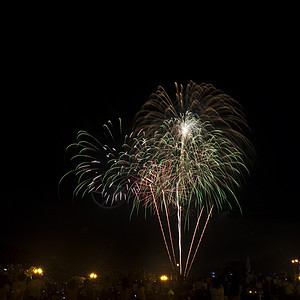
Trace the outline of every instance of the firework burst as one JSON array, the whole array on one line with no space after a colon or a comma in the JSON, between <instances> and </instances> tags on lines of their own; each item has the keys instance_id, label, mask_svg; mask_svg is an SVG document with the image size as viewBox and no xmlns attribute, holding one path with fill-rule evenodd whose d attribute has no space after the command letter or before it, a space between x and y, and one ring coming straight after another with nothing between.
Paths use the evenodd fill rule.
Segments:
<instances>
[{"instance_id":1,"label":"firework burst","mask_svg":"<svg viewBox=\"0 0 300 300\"><path fill-rule=\"evenodd\" d=\"M77 184L74 190L73 197L81 196L83 198L86 194L90 194L95 202L102 207L113 207L122 203L126 200L129 187L131 183L129 178L124 178L121 170L115 171L114 166L120 162L120 157L130 149L128 141L132 138L126 135L123 135L121 119L118 119L118 127L114 127L112 122L110 121L103 125L103 130L100 138L96 138L87 132L82 130L78 131L76 138L76 142L71 144L67 147L66 152L71 154L70 160L75 164L74 168L68 172L61 178L60 182L69 175L75 174L75 179Z\"/></svg>"},{"instance_id":2,"label":"firework burst","mask_svg":"<svg viewBox=\"0 0 300 300\"><path fill-rule=\"evenodd\" d=\"M168 202L170 206L174 205L177 209L178 239L180 274L182 274L182 257L181 249L182 219L184 218L184 227L188 228L190 212L195 211L199 216L195 230L196 231L204 206L207 210L207 222L215 205L218 210L222 210L225 204L232 208L231 199L241 208L234 192L235 187L239 187L244 173L248 171L246 165L247 157L244 150L252 148L250 143L242 132L247 126L245 119L237 102L232 98L210 84L203 83L198 85L191 81L186 87L176 85L176 93L173 101L162 87L158 87L158 89L142 107L135 117L135 131L143 130L146 137L151 142L154 161L162 165L168 165L168 175L161 177L166 179L172 187L170 196L174 200ZM164 194L166 183L162 178L163 183L158 190L160 194ZM152 200L156 206L159 199L152 192ZM188 274L190 267L187 272L188 258L187 260L184 275ZM147 170L144 181L149 181ZM200 240L200 242L207 224L206 221ZM156 177L162 176L156 173Z\"/></svg>"},{"instance_id":3,"label":"firework burst","mask_svg":"<svg viewBox=\"0 0 300 300\"><path fill-rule=\"evenodd\" d=\"M235 203L239 204L234 192L234 187L239 187L243 174L247 171L245 150L251 147L250 143L242 133L242 129L247 127L246 123L238 103L233 99L211 85L203 83L199 85L191 82L185 88L176 84L176 93L174 102L161 86L142 107L135 119L135 131L142 129L149 140L156 140L152 144L156 149L156 160L173 166L171 172L180 177L176 184L188 186L189 196L181 199L181 206L188 209L192 206L201 209L205 203L208 211L214 203L220 211L226 202L231 207L230 199L234 199Z\"/></svg>"},{"instance_id":4,"label":"firework burst","mask_svg":"<svg viewBox=\"0 0 300 300\"><path fill-rule=\"evenodd\" d=\"M192 265L214 207L220 211L226 206L231 208L234 204L241 208L234 190L240 186L244 174L248 172L246 151L252 150L251 144L243 134L244 130L248 128L240 106L234 99L212 85L204 83L198 84L191 81L184 87L175 83L176 92L173 100L161 86L151 96L136 115L131 135L123 135L121 119L115 131L110 121L104 126L103 135L99 139L82 130L77 133L77 141L68 147L67 151L72 153L71 161L75 163L75 167L64 175L62 179L71 173L75 174L77 185L74 191L74 196L90 194L97 204L103 207L111 207L127 201L132 205L132 213L144 207L145 215L148 211L157 216L171 264L175 270L179 261L179 273L187 277ZM191 216L197 219L183 274L182 247L181 245L182 227L188 230ZM169 215L177 220L178 244L178 259L176 259ZM191 261L189 261L197 231L200 227L200 219L205 210L207 217ZM167 221L168 235L164 231L163 219ZM168 246L168 240L172 246Z\"/></svg>"}]
</instances>

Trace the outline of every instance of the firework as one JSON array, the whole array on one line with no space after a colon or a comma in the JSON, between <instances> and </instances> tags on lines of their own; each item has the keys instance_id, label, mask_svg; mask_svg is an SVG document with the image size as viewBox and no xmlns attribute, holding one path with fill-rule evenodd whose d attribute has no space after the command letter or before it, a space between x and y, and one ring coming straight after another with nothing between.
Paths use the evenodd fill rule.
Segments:
<instances>
[{"instance_id":1,"label":"firework","mask_svg":"<svg viewBox=\"0 0 300 300\"><path fill-rule=\"evenodd\" d=\"M155 175L155 182L160 186L156 189L157 193L148 193L147 206L151 200L157 208L163 206L163 194L168 191L168 205L177 209L178 239L180 272L182 274L181 248L182 220L188 229L189 219L192 212L199 215L205 206L209 218L215 205L219 211L223 209L226 204L232 208L232 200L241 208L234 192L235 188L239 186L244 173L248 171L246 165L247 158L245 150L251 148L251 144L243 134L243 129L248 128L240 107L236 101L210 84L203 83L198 85L191 81L185 88L176 84L176 92L174 101L161 86L142 107L135 117L135 132L143 130L146 138L151 142L151 152L155 153L152 158L154 169L159 165L168 165L167 177L161 173ZM151 172L147 171L139 174L145 182L151 182L151 188L153 179L148 179Z\"/></svg>"},{"instance_id":2,"label":"firework","mask_svg":"<svg viewBox=\"0 0 300 300\"><path fill-rule=\"evenodd\" d=\"M196 208L199 212L204 204L208 212L214 203L220 211L225 204L232 206L231 199L240 207L233 188L239 187L244 174L247 170L246 163L247 157L244 149L248 149L252 146L242 133L241 129L247 127L246 123L237 102L221 91L216 89L210 84L197 85L191 81L185 89L176 85L176 99L173 103L165 90L161 86L143 106L136 116L135 131L143 129L145 135L152 144L151 151L156 153L153 157L155 161L169 166L169 176L173 178L178 177L173 183L173 190L178 186L181 191L179 200L181 208L186 208L187 217L191 208Z\"/></svg>"},{"instance_id":3,"label":"firework","mask_svg":"<svg viewBox=\"0 0 300 300\"><path fill-rule=\"evenodd\" d=\"M112 122L110 121L103 125L103 130L100 135L100 138L96 138L87 132L82 130L78 131L76 141L67 147L66 152L71 154L70 160L75 164L74 168L68 172L61 178L60 182L70 174L74 174L77 185L74 189L74 197L80 196L83 197L87 194L90 194L95 203L102 207L114 207L126 201L127 197L127 190L129 189L130 179L122 177L122 174L119 169L117 173L113 172L115 164L120 161L120 156L129 149L128 142L131 138L127 135L123 135L121 119L118 119L118 126L114 127ZM125 180L128 184L123 184Z\"/></svg>"},{"instance_id":4,"label":"firework","mask_svg":"<svg viewBox=\"0 0 300 300\"><path fill-rule=\"evenodd\" d=\"M74 190L74 196L90 194L97 204L103 207L112 207L126 201L132 205L131 214L143 207L145 214L149 212L157 216L171 265L175 269L179 259L179 273L187 277L192 265L214 207L219 210L236 205L242 209L235 194L235 189L240 186L244 174L248 172L247 165L248 159L245 151L253 148L243 133L244 129L248 128L240 106L235 100L210 84L201 83L200 85L190 81L186 88L175 83L176 91L173 100L161 86L157 89L136 115L133 130L130 135L123 135L120 118L116 131L110 121L104 126L103 136L96 138L85 131L78 131L77 141L68 147L67 151L72 153L71 161L75 162L75 167L64 176L75 174L77 185ZM182 228L189 230L191 217L197 220L185 265L183 274L182 247ZM204 211L207 217L195 250L192 256L192 250ZM177 221L178 253L174 248L171 217ZM167 231L164 225L164 219L167 224Z\"/></svg>"}]
</instances>

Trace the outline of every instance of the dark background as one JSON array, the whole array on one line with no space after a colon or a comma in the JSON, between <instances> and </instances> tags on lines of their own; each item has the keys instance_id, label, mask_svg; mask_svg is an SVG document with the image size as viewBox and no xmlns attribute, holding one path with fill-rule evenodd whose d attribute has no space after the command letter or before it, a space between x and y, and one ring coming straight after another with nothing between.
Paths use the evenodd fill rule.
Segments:
<instances>
[{"instance_id":1,"label":"dark background","mask_svg":"<svg viewBox=\"0 0 300 300\"><path fill-rule=\"evenodd\" d=\"M245 265L248 255L254 269L258 271L273 271L290 270L290 259L300 255L299 180L299 153L298 86L295 57L287 49L294 48L286 42L284 53L277 49L277 39L242 41L229 51L225 45L209 55L196 51L174 52L164 47L151 36L130 38L125 31L113 38L113 42L101 33L96 36L79 30L70 31L67 26L53 31L51 26L40 29L35 25L25 30L19 29L15 44L9 57L8 88L2 112L3 125L3 188L1 200L0 239L1 263L40 264L44 266L71 270L77 273L85 273L92 269L146 269L152 271L160 271L168 267L168 260L156 217L145 219L143 215L135 215L129 222L129 209L125 206L112 210L101 210L88 199L72 199L72 181L64 182L58 194L58 180L69 168L64 154L66 146L74 141L78 130L83 129L95 134L107 120L121 116L129 128L136 112L158 85L162 85L169 93L174 95L174 82L187 84L190 79L198 83L203 81L211 83L236 99L242 106L251 130L247 135L257 150L247 183L237 194L243 210L242 216L235 210L226 214L215 215L209 225L195 262L193 273L221 268L227 263L235 260Z\"/></svg>"}]
</instances>

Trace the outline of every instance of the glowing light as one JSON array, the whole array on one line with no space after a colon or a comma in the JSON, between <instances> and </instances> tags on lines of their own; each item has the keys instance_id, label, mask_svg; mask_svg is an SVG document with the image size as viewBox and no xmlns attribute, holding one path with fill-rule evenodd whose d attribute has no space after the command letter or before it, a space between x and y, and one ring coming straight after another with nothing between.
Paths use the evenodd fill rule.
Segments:
<instances>
[{"instance_id":1,"label":"glowing light","mask_svg":"<svg viewBox=\"0 0 300 300\"><path fill-rule=\"evenodd\" d=\"M42 268L33 268L32 270L34 274L37 274L42 275L43 273L43 272Z\"/></svg>"},{"instance_id":2,"label":"glowing light","mask_svg":"<svg viewBox=\"0 0 300 300\"><path fill-rule=\"evenodd\" d=\"M183 123L181 126L181 132L184 137L186 137L186 136L189 132L190 128L189 130L189 125L187 123Z\"/></svg>"},{"instance_id":3,"label":"glowing light","mask_svg":"<svg viewBox=\"0 0 300 300\"><path fill-rule=\"evenodd\" d=\"M294 265L294 263L298 263L300 261L298 259L294 259L291 261Z\"/></svg>"},{"instance_id":4,"label":"glowing light","mask_svg":"<svg viewBox=\"0 0 300 300\"><path fill-rule=\"evenodd\" d=\"M88 276L92 279L96 279L98 277L96 273L92 273Z\"/></svg>"},{"instance_id":5,"label":"glowing light","mask_svg":"<svg viewBox=\"0 0 300 300\"><path fill-rule=\"evenodd\" d=\"M167 281L168 279L169 278L165 275L162 275L160 278L161 281Z\"/></svg>"}]
</instances>

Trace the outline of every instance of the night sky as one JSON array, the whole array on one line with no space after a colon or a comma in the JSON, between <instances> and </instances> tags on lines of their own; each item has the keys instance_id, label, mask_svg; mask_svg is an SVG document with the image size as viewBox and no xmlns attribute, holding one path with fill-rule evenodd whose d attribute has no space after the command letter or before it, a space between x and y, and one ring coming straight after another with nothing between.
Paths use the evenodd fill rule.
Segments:
<instances>
[{"instance_id":1,"label":"night sky","mask_svg":"<svg viewBox=\"0 0 300 300\"><path fill-rule=\"evenodd\" d=\"M195 262L193 272L202 272L219 268L231 261L245 262L248 255L256 271L277 271L289 269L289 260L300 255L299 180L299 126L298 113L299 107L297 81L292 79L291 62L288 57L270 58L268 48L252 57L241 55L233 59L225 56L208 58L200 55L190 60L179 58L168 66L157 62L153 64L144 56L117 52L113 54L103 53L78 45L76 41L59 41L53 45L45 41L32 48L29 40L26 51L22 52L12 72L14 80L2 116L5 120L3 144L6 154L2 157L4 164L3 174L5 178L1 198L0 242L1 262L20 262L71 269L76 273L85 273L92 269L145 269L158 272L169 265L158 223L155 217L145 220L143 215L135 215L129 222L129 208L125 205L113 210L103 210L93 204L90 199L72 199L72 180L68 180L58 189L58 182L69 166L65 156L65 148L74 141L78 130L83 129L96 135L107 120L121 117L128 128L132 125L133 116L158 85L162 85L170 94L174 93L174 82L186 84L190 81L211 83L237 100L242 106L251 130L247 135L256 149L256 155L250 168L251 174L243 188L237 192L243 211L242 216L237 210L219 215L215 214L209 225Z\"/></svg>"}]
</instances>

